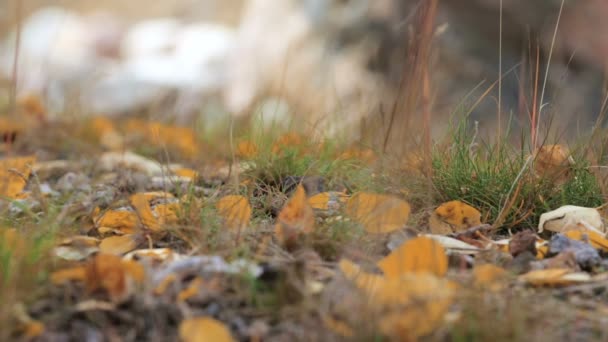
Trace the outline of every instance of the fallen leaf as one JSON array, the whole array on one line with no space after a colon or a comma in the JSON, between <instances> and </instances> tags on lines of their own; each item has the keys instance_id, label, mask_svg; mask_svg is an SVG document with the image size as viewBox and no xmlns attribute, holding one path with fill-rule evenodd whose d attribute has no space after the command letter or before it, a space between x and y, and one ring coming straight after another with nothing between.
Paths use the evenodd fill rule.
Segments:
<instances>
[{"instance_id":1,"label":"fallen leaf","mask_svg":"<svg viewBox=\"0 0 608 342\"><path fill-rule=\"evenodd\" d=\"M129 201L131 205L135 210L139 219L140 223L147 228L153 231L157 232L161 230L161 227L157 219L154 215L150 207L150 199L154 198L153 195L145 193L137 193L130 196Z\"/></svg>"},{"instance_id":2,"label":"fallen leaf","mask_svg":"<svg viewBox=\"0 0 608 342\"><path fill-rule=\"evenodd\" d=\"M599 211L595 208L591 208L567 205L541 215L538 227L539 234L545 230L561 233L566 232L571 230L592 231L603 235L606 231Z\"/></svg>"},{"instance_id":3,"label":"fallen leaf","mask_svg":"<svg viewBox=\"0 0 608 342\"><path fill-rule=\"evenodd\" d=\"M324 324L327 328L340 336L350 338L354 337L354 332L352 328L348 324L344 322L327 315L324 315L322 318Z\"/></svg>"},{"instance_id":4,"label":"fallen leaf","mask_svg":"<svg viewBox=\"0 0 608 342\"><path fill-rule=\"evenodd\" d=\"M123 261L121 258L111 254L99 253L85 267L86 278L85 279L85 285L88 292L93 292L99 290L103 290L113 302L120 303L127 299L133 293L135 282L141 282L145 274L143 267L139 263L132 261Z\"/></svg>"},{"instance_id":5,"label":"fallen leaf","mask_svg":"<svg viewBox=\"0 0 608 342\"><path fill-rule=\"evenodd\" d=\"M276 139L272 146L271 150L274 155L282 155L288 149L295 149L299 151L297 152L301 152L305 149L304 142L304 138L300 135L294 132L290 132L282 135Z\"/></svg>"},{"instance_id":6,"label":"fallen leaf","mask_svg":"<svg viewBox=\"0 0 608 342\"><path fill-rule=\"evenodd\" d=\"M446 234L463 231L469 228L481 225L481 213L475 208L460 201L455 200L442 204L434 210L430 217L429 223L430 229L433 234Z\"/></svg>"},{"instance_id":7,"label":"fallen leaf","mask_svg":"<svg viewBox=\"0 0 608 342\"><path fill-rule=\"evenodd\" d=\"M100 233L110 231L119 232L123 234L134 234L138 229L139 219L136 213L128 208L120 209L109 210L102 213L94 214L93 219L95 225Z\"/></svg>"},{"instance_id":8,"label":"fallen leaf","mask_svg":"<svg viewBox=\"0 0 608 342\"><path fill-rule=\"evenodd\" d=\"M410 212L410 205L406 202L398 198L392 196L361 192L355 195L348 200L345 211L351 218L362 224L367 232L372 233L388 233L404 227L408 220Z\"/></svg>"},{"instance_id":9,"label":"fallen leaf","mask_svg":"<svg viewBox=\"0 0 608 342\"><path fill-rule=\"evenodd\" d=\"M486 289L493 291L498 291L503 288L506 284L506 279L508 275L506 270L498 266L491 264L483 264L481 265L476 265L473 270L474 285L479 288Z\"/></svg>"},{"instance_id":10,"label":"fallen leaf","mask_svg":"<svg viewBox=\"0 0 608 342\"><path fill-rule=\"evenodd\" d=\"M478 247L462 241L457 239L442 235L428 234L422 234L421 236L429 238L434 240L441 244L445 249L451 252L461 254L475 254L482 250L482 249Z\"/></svg>"},{"instance_id":11,"label":"fallen leaf","mask_svg":"<svg viewBox=\"0 0 608 342\"><path fill-rule=\"evenodd\" d=\"M157 162L134 153L132 152L126 151L124 152L106 152L101 155L98 161L99 167L103 170L112 171L122 169L132 170L144 173L150 176L162 175L163 171L161 165Z\"/></svg>"},{"instance_id":12,"label":"fallen leaf","mask_svg":"<svg viewBox=\"0 0 608 342\"><path fill-rule=\"evenodd\" d=\"M198 317L196 318L192 318L186 319L180 323L179 332L180 339L185 342L231 342L235 341L231 334L229 329L221 322L209 317Z\"/></svg>"},{"instance_id":13,"label":"fallen leaf","mask_svg":"<svg viewBox=\"0 0 608 342\"><path fill-rule=\"evenodd\" d=\"M608 252L608 239L597 233L592 231L584 231L586 232L575 230L570 230L572 231L565 232L564 235L571 239L580 241L584 241L590 243L594 248L604 250L602 251Z\"/></svg>"},{"instance_id":14,"label":"fallen leaf","mask_svg":"<svg viewBox=\"0 0 608 342\"><path fill-rule=\"evenodd\" d=\"M152 145L160 148L164 148L168 147L173 149L180 153L186 158L194 158L198 153L200 148L196 134L193 130L187 127L164 125L158 122L149 122L141 120L133 119L127 122L125 126L125 132L132 134L139 134L143 137L145 141Z\"/></svg>"},{"instance_id":15,"label":"fallen leaf","mask_svg":"<svg viewBox=\"0 0 608 342\"><path fill-rule=\"evenodd\" d=\"M253 142L247 141L239 141L236 147L236 156L240 158L247 159L252 159L258 155L258 148Z\"/></svg>"},{"instance_id":16,"label":"fallen leaf","mask_svg":"<svg viewBox=\"0 0 608 342\"><path fill-rule=\"evenodd\" d=\"M530 252L533 255L537 255L536 242L538 238L533 232L529 230L525 230L517 233L513 236L509 242L509 247L508 252L514 257L526 251Z\"/></svg>"},{"instance_id":17,"label":"fallen leaf","mask_svg":"<svg viewBox=\"0 0 608 342\"><path fill-rule=\"evenodd\" d=\"M346 194L339 192L322 192L312 196L308 198L308 202L310 206L314 209L321 210L337 210L348 200L348 196Z\"/></svg>"},{"instance_id":18,"label":"fallen leaf","mask_svg":"<svg viewBox=\"0 0 608 342\"><path fill-rule=\"evenodd\" d=\"M350 159L360 161L367 165L371 164L377 160L377 156L373 150L369 148L363 148L363 149L356 147L350 147L344 151L338 156L338 160L348 160Z\"/></svg>"},{"instance_id":19,"label":"fallen leaf","mask_svg":"<svg viewBox=\"0 0 608 342\"><path fill-rule=\"evenodd\" d=\"M7 197L11 199L23 198L23 190L25 187L33 166L36 160L36 156L23 157L7 158L0 160L0 197Z\"/></svg>"},{"instance_id":20,"label":"fallen leaf","mask_svg":"<svg viewBox=\"0 0 608 342\"><path fill-rule=\"evenodd\" d=\"M177 300L179 302L183 302L197 295L198 294L200 289L204 282L203 278L197 277L196 278L192 280L186 288L178 293Z\"/></svg>"},{"instance_id":21,"label":"fallen leaf","mask_svg":"<svg viewBox=\"0 0 608 342\"><path fill-rule=\"evenodd\" d=\"M181 167L183 168L178 168L171 171L177 176L187 178L191 180L196 180L199 176L199 175L198 171L189 168L185 168Z\"/></svg>"},{"instance_id":22,"label":"fallen leaf","mask_svg":"<svg viewBox=\"0 0 608 342\"><path fill-rule=\"evenodd\" d=\"M300 236L313 232L315 223L315 219L313 210L307 200L306 194L303 186L299 185L292 196L282 209L277 218L277 222L275 226L275 232L277 239L287 246L292 246Z\"/></svg>"},{"instance_id":23,"label":"fallen leaf","mask_svg":"<svg viewBox=\"0 0 608 342\"><path fill-rule=\"evenodd\" d=\"M566 286L578 283L583 283L591 280L590 274L579 272L574 273L571 269L563 268L551 268L553 269L534 270L520 276L519 280L534 286Z\"/></svg>"},{"instance_id":24,"label":"fallen leaf","mask_svg":"<svg viewBox=\"0 0 608 342\"><path fill-rule=\"evenodd\" d=\"M70 268L64 269L52 272L50 278L52 284L58 285L72 281L77 281L84 282L86 278L86 270L84 266L78 266Z\"/></svg>"},{"instance_id":25,"label":"fallen leaf","mask_svg":"<svg viewBox=\"0 0 608 342\"><path fill-rule=\"evenodd\" d=\"M374 312L377 317L380 330L387 335L397 338L414 340L431 332L442 324L446 312L451 304L454 293L454 285L444 279L437 277L430 273L405 274L399 277L386 277L361 271L359 266L344 259L339 262L339 267L345 277L354 283L356 287L365 293Z\"/></svg>"},{"instance_id":26,"label":"fallen leaf","mask_svg":"<svg viewBox=\"0 0 608 342\"><path fill-rule=\"evenodd\" d=\"M223 197L217 202L216 207L220 216L222 217L227 228L239 231L240 232L249 226L251 217L252 209L246 197L238 195L229 195Z\"/></svg>"},{"instance_id":27,"label":"fallen leaf","mask_svg":"<svg viewBox=\"0 0 608 342\"><path fill-rule=\"evenodd\" d=\"M543 177L548 178L553 182L557 184L562 184L572 175L571 166L575 163L566 146L557 144L555 145L544 145L537 149L534 154L533 168L537 177Z\"/></svg>"},{"instance_id":28,"label":"fallen leaf","mask_svg":"<svg viewBox=\"0 0 608 342\"><path fill-rule=\"evenodd\" d=\"M407 241L387 256L378 262L378 266L384 273L386 277L398 277L408 273L429 273L438 276L445 276L448 266L448 259L441 244L427 237L418 237Z\"/></svg>"},{"instance_id":29,"label":"fallen leaf","mask_svg":"<svg viewBox=\"0 0 608 342\"><path fill-rule=\"evenodd\" d=\"M45 330L45 326L42 322L35 320L31 320L24 324L23 329L23 337L28 340L34 339L41 336L44 332Z\"/></svg>"},{"instance_id":30,"label":"fallen leaf","mask_svg":"<svg viewBox=\"0 0 608 342\"><path fill-rule=\"evenodd\" d=\"M120 236L111 236L103 239L99 245L99 250L103 253L111 254L116 255L121 255L129 252L134 250L143 242L143 238L137 234L128 234Z\"/></svg>"}]
</instances>

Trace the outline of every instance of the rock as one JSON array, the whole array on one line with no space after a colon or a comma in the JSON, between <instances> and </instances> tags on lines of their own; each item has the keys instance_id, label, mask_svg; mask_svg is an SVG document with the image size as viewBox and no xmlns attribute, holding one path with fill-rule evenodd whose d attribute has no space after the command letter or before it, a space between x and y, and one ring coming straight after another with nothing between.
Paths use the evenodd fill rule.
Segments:
<instances>
[{"instance_id":1,"label":"rock","mask_svg":"<svg viewBox=\"0 0 608 342\"><path fill-rule=\"evenodd\" d=\"M597 250L593 248L590 244L581 241L573 240L561 234L556 234L551 239L549 243L549 254L559 254L569 252L573 253L577 264L584 270L589 270L601 263L602 259Z\"/></svg>"}]
</instances>

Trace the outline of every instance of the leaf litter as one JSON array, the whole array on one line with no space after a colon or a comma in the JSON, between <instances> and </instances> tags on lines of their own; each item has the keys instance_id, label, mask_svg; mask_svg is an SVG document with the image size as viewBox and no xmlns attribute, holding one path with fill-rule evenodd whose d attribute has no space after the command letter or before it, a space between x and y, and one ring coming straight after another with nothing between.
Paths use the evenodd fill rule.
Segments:
<instances>
[{"instance_id":1,"label":"leaf litter","mask_svg":"<svg viewBox=\"0 0 608 342\"><path fill-rule=\"evenodd\" d=\"M87 124L94 132L91 150L32 155L30 147L0 159L0 189L6 216L0 229L0 260L4 266L0 280L7 284L15 267L10 264L27 253L42 253L49 261L36 281L39 291L17 303L11 319L17 322L9 336L27 339L80 338L95 336L111 339L121 335L124 340L172 340L195 341L278 340L297 335L305 338L361 340L382 336L391 340L448 339L467 326L471 307L501 306L500 297L528 300L531 312L538 309L538 298L572 310L578 319L592 319L598 292L608 290L608 243L599 209L565 205L541 216L537 232L531 228L507 237L481 222L486 213L456 198L432 208L419 218L420 205L408 202L408 189L378 191L314 175L294 164L274 182L283 186L277 191L245 171L261 162L263 144L241 139L233 156L248 161L247 168L236 167L230 151L207 153L208 148L191 129L132 119L121 125L97 117ZM269 143L272 162L294 163L322 150L324 145L290 132ZM536 152L535 177L572 164L565 150L554 147ZM360 160L359 166L373 171L379 158L372 150L349 147L332 155L345 164ZM46 251L25 234L28 224L53 230ZM280 199L276 214L265 210L264 204ZM156 149L156 153L136 151L137 144ZM574 291L578 297L564 297L560 291ZM562 170L556 177L565 181L570 175ZM27 230L38 238L49 232ZM43 220L50 211L56 213L50 221ZM87 186L76 186L76 179L83 179ZM19 126L19 135L28 128Z\"/></svg>"}]
</instances>

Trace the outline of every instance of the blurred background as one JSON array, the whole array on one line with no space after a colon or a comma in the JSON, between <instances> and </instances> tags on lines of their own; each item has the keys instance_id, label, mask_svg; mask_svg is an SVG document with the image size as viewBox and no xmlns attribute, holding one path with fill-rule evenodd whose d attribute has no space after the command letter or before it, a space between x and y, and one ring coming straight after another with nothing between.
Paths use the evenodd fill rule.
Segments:
<instances>
[{"instance_id":1,"label":"blurred background","mask_svg":"<svg viewBox=\"0 0 608 342\"><path fill-rule=\"evenodd\" d=\"M385 140L388 131L394 129L391 139L399 139L423 124L423 116L429 117L433 136L444 134L449 117L468 115L482 133L492 136L500 116L502 126L528 130L531 117L542 107L543 122L566 139L588 131L603 110L608 49L608 3L601 0L565 1L558 26L561 0L303 0L177 0L173 1L115 0L5 0L0 3L0 85L4 102L10 105L12 99L39 98L51 119L66 116L103 115L113 117L145 114L164 121L213 127L233 118L244 120L256 115L279 126L291 126L332 136L343 136L349 139Z\"/></svg>"}]
</instances>

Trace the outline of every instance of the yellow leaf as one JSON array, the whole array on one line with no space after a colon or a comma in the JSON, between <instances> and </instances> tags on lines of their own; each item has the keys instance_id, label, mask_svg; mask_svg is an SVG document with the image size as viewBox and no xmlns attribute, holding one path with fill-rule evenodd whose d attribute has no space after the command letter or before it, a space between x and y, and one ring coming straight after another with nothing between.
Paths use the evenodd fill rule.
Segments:
<instances>
[{"instance_id":1,"label":"yellow leaf","mask_svg":"<svg viewBox=\"0 0 608 342\"><path fill-rule=\"evenodd\" d=\"M578 283L583 283L588 281L591 279L588 273L575 273L571 270L566 268L555 268L551 269L534 270L520 276L520 280L534 286L566 286Z\"/></svg>"},{"instance_id":2,"label":"yellow leaf","mask_svg":"<svg viewBox=\"0 0 608 342\"><path fill-rule=\"evenodd\" d=\"M247 141L240 141L237 145L236 149L236 153L237 157L245 159L251 159L258 155L258 148L253 142Z\"/></svg>"},{"instance_id":3,"label":"yellow leaf","mask_svg":"<svg viewBox=\"0 0 608 342\"><path fill-rule=\"evenodd\" d=\"M41 322L36 320L30 320L24 324L23 331L23 337L24 337L29 340L40 336L44 333L45 329L45 325Z\"/></svg>"},{"instance_id":4,"label":"yellow leaf","mask_svg":"<svg viewBox=\"0 0 608 342\"><path fill-rule=\"evenodd\" d=\"M158 147L167 147L175 149L187 158L193 158L199 153L199 143L195 133L192 129L185 127L163 125L157 122L148 122L140 120L131 120L126 124L125 131L128 133L137 133L143 136L146 141L152 145Z\"/></svg>"},{"instance_id":5,"label":"yellow leaf","mask_svg":"<svg viewBox=\"0 0 608 342\"><path fill-rule=\"evenodd\" d=\"M601 235L592 231L584 231L572 230L564 233L565 236L572 239L582 241L588 241L594 248L603 250L604 251L608 251L608 240Z\"/></svg>"},{"instance_id":6,"label":"yellow leaf","mask_svg":"<svg viewBox=\"0 0 608 342\"><path fill-rule=\"evenodd\" d=\"M114 230L119 231L125 234L132 234L136 232L139 221L138 215L134 212L129 210L110 210L94 216L95 225L100 232L104 230Z\"/></svg>"},{"instance_id":7,"label":"yellow leaf","mask_svg":"<svg viewBox=\"0 0 608 342\"><path fill-rule=\"evenodd\" d=\"M501 289L505 286L505 281L508 274L506 270L498 266L491 264L483 264L481 265L476 265L473 270L474 285L479 288L488 289L492 291L497 291Z\"/></svg>"},{"instance_id":8,"label":"yellow leaf","mask_svg":"<svg viewBox=\"0 0 608 342\"><path fill-rule=\"evenodd\" d=\"M294 132L290 132L278 137L276 141L274 142L271 150L274 155L280 155L285 152L288 148L301 150L305 149L304 142L304 138L300 135Z\"/></svg>"},{"instance_id":9,"label":"yellow leaf","mask_svg":"<svg viewBox=\"0 0 608 342\"><path fill-rule=\"evenodd\" d=\"M124 261L120 258L111 254L98 253L86 266L85 271L85 285L88 292L93 292L99 290L103 290L113 302L122 302L128 298L134 291L133 287L135 282L142 282L145 276L145 272L142 265L134 261Z\"/></svg>"},{"instance_id":10,"label":"yellow leaf","mask_svg":"<svg viewBox=\"0 0 608 342\"><path fill-rule=\"evenodd\" d=\"M460 201L456 200L444 203L434 210L429 221L431 232L434 234L445 234L462 231L481 224L481 213L475 208Z\"/></svg>"},{"instance_id":11,"label":"yellow leaf","mask_svg":"<svg viewBox=\"0 0 608 342\"><path fill-rule=\"evenodd\" d=\"M155 205L152 211L155 217L158 221L160 225L174 224L178 222L179 218L178 213L181 207L177 201L172 203L164 203Z\"/></svg>"},{"instance_id":12,"label":"yellow leaf","mask_svg":"<svg viewBox=\"0 0 608 342\"><path fill-rule=\"evenodd\" d=\"M454 286L446 280L427 273L405 274L399 277L386 277L361 271L360 267L347 260L341 260L339 264L340 269L347 279L353 282L355 286L365 293L379 322L379 327L382 332L394 338L414 340L431 332L442 324L444 316L452 302L454 294Z\"/></svg>"},{"instance_id":13,"label":"yellow leaf","mask_svg":"<svg viewBox=\"0 0 608 342\"><path fill-rule=\"evenodd\" d=\"M250 222L252 210L248 200L244 196L236 195L228 195L219 200L216 205L219 215L223 217L225 225L230 229L232 229L240 231L246 228Z\"/></svg>"},{"instance_id":14,"label":"yellow leaf","mask_svg":"<svg viewBox=\"0 0 608 342\"><path fill-rule=\"evenodd\" d=\"M53 272L50 277L51 282L55 285L59 285L71 281L78 281L83 282L86 278L86 271L84 266L78 266L70 268L55 271Z\"/></svg>"},{"instance_id":15,"label":"yellow leaf","mask_svg":"<svg viewBox=\"0 0 608 342\"><path fill-rule=\"evenodd\" d=\"M534 154L533 168L537 177L548 177L550 180L559 184L564 182L572 175L571 170L571 165L575 163L569 152L567 147L558 144L554 145L545 145L536 150Z\"/></svg>"},{"instance_id":16,"label":"yellow leaf","mask_svg":"<svg viewBox=\"0 0 608 342\"><path fill-rule=\"evenodd\" d=\"M275 226L275 233L278 239L286 246L292 246L295 244L298 237L313 232L315 223L315 219L313 210L307 201L305 190L303 186L299 185L293 195L282 209L277 218L277 222Z\"/></svg>"},{"instance_id":17,"label":"yellow leaf","mask_svg":"<svg viewBox=\"0 0 608 342\"><path fill-rule=\"evenodd\" d=\"M314 209L321 210L334 210L339 209L340 206L347 201L348 197L344 193L332 192L323 192L312 196L308 198L308 202L310 206Z\"/></svg>"},{"instance_id":18,"label":"yellow leaf","mask_svg":"<svg viewBox=\"0 0 608 342\"><path fill-rule=\"evenodd\" d=\"M345 322L337 320L330 316L324 315L322 318L324 325L330 330L339 335L343 337L353 337L354 333L353 329L349 326Z\"/></svg>"},{"instance_id":19,"label":"yellow leaf","mask_svg":"<svg viewBox=\"0 0 608 342\"><path fill-rule=\"evenodd\" d=\"M398 277L408 273L421 273L425 272L439 276L445 276L448 266L448 259L442 245L434 240L424 237L418 237L407 241L383 259L378 262L378 266L384 273L386 277Z\"/></svg>"},{"instance_id":20,"label":"yellow leaf","mask_svg":"<svg viewBox=\"0 0 608 342\"><path fill-rule=\"evenodd\" d=\"M158 221L151 210L149 202L152 196L152 195L145 193L137 193L130 196L129 200L132 206L136 211L139 219L142 225L153 231L160 231L161 227Z\"/></svg>"},{"instance_id":21,"label":"yellow leaf","mask_svg":"<svg viewBox=\"0 0 608 342\"><path fill-rule=\"evenodd\" d=\"M154 289L153 291L155 295L163 295L171 284L172 284L177 280L177 276L175 274L171 273L163 279L160 282Z\"/></svg>"},{"instance_id":22,"label":"yellow leaf","mask_svg":"<svg viewBox=\"0 0 608 342\"><path fill-rule=\"evenodd\" d=\"M204 282L202 278L198 277L194 278L189 284L187 288L179 292L177 297L177 301L182 302L187 300L197 295L198 294L200 289Z\"/></svg>"},{"instance_id":23,"label":"yellow leaf","mask_svg":"<svg viewBox=\"0 0 608 342\"><path fill-rule=\"evenodd\" d=\"M188 178L192 180L193 180L197 179L199 175L197 171L189 168L179 168L172 171L177 176Z\"/></svg>"},{"instance_id":24,"label":"yellow leaf","mask_svg":"<svg viewBox=\"0 0 608 342\"><path fill-rule=\"evenodd\" d=\"M192 318L182 321L179 327L179 335L181 340L185 342L231 342L235 341L232 336L229 329L221 322L209 317L198 317L196 318Z\"/></svg>"},{"instance_id":25,"label":"yellow leaf","mask_svg":"<svg viewBox=\"0 0 608 342\"><path fill-rule=\"evenodd\" d=\"M36 160L36 156L28 156L26 157L22 157L8 158L0 160L0 196L15 199L20 197L30 175L32 167Z\"/></svg>"},{"instance_id":26,"label":"yellow leaf","mask_svg":"<svg viewBox=\"0 0 608 342\"><path fill-rule=\"evenodd\" d=\"M141 237L139 235L129 234L119 236L111 236L103 239L99 245L100 252L105 253L116 255L121 255L129 252L137 248L142 241Z\"/></svg>"},{"instance_id":27,"label":"yellow leaf","mask_svg":"<svg viewBox=\"0 0 608 342\"><path fill-rule=\"evenodd\" d=\"M349 199L345 209L348 216L362 224L367 232L372 233L388 233L404 227L408 220L410 212L410 205L406 202L398 198L392 196L368 193L358 193Z\"/></svg>"},{"instance_id":28,"label":"yellow leaf","mask_svg":"<svg viewBox=\"0 0 608 342\"><path fill-rule=\"evenodd\" d=\"M356 160L361 161L366 164L371 164L377 160L377 156L372 149L368 148L361 149L356 147L352 147L347 149L338 156L338 159L341 160L355 159Z\"/></svg>"}]
</instances>

